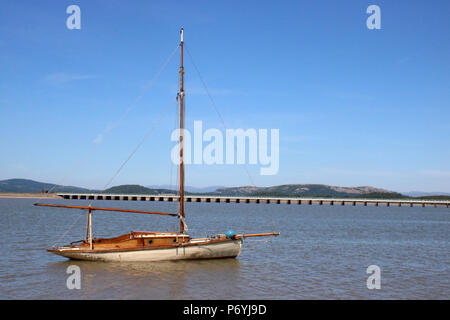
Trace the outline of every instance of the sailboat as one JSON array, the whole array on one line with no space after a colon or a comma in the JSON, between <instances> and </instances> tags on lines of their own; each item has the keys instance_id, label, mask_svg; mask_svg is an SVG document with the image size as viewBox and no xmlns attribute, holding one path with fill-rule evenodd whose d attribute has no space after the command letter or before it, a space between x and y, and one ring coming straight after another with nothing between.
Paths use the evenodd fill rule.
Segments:
<instances>
[{"instance_id":1,"label":"sailboat","mask_svg":"<svg viewBox=\"0 0 450 320\"><path fill-rule=\"evenodd\" d=\"M280 233L236 234L231 230L224 234L198 238L191 238L187 233L185 217L184 177L185 173L183 158L184 101L185 97L184 85L183 48L184 40L182 27L180 47L181 61L179 72L180 76L180 85L177 97L179 102L180 118L180 135L179 139L180 151L179 212L173 213L96 207L90 206L82 206L36 203L36 206L85 210L87 214L86 234L83 240L73 242L68 245L50 248L48 252L71 259L80 260L112 262L116 261L131 262L145 262L175 260L227 258L235 258L240 254L245 237L276 236ZM92 214L96 211L135 213L172 216L178 217L180 222L180 232L151 232L133 231L113 238L93 238L92 227Z\"/></svg>"}]
</instances>

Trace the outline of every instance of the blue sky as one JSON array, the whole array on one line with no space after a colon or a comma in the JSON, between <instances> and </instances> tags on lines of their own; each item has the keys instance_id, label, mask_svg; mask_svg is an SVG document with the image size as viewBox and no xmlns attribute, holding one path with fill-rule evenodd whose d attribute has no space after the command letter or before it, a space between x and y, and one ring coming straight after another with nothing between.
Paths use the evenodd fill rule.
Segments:
<instances>
[{"instance_id":1,"label":"blue sky","mask_svg":"<svg viewBox=\"0 0 450 320\"><path fill-rule=\"evenodd\" d=\"M147 85L179 42L179 28L184 27L186 45L202 75L228 128L275 128L280 130L280 168L277 175L259 176L259 165L202 165L192 165L187 168L186 184L194 186L222 185L227 186L252 185L264 186L295 183L319 183L344 186L368 185L399 191L417 190L450 192L450 41L450 4L445 1L98 1L2 1L0 8L0 179L22 178L102 189L167 106L175 103L178 81L179 52L175 54L153 86L145 92ZM144 185L175 184L176 170L170 160L170 135L175 126L176 112L173 107L111 185L134 183ZM188 56L185 56L187 127L191 128L194 120L202 120L205 128L221 128L221 123ZM81 30L68 30L66 8L73 3L81 7ZM366 8L373 3L381 8L381 30L368 30ZM143 97L129 113L115 126L132 103L144 93ZM114 127L108 136L103 135Z\"/></svg>"}]
</instances>

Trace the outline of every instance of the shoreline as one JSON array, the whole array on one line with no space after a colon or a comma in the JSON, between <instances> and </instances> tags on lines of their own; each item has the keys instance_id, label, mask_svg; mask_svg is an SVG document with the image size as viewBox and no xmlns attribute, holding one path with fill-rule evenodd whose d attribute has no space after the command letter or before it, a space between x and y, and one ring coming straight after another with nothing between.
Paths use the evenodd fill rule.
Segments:
<instances>
[{"instance_id":1,"label":"shoreline","mask_svg":"<svg viewBox=\"0 0 450 320\"><path fill-rule=\"evenodd\" d=\"M61 198L54 193L22 193L6 192L2 192L4 193L0 193L0 198L39 198L37 199L44 198L57 199Z\"/></svg>"}]
</instances>

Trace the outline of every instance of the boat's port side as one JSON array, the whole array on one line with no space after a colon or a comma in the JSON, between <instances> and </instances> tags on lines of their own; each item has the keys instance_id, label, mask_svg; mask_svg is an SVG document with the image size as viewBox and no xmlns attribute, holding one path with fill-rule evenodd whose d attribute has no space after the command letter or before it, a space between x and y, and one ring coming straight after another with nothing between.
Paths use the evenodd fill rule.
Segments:
<instances>
[{"instance_id":1,"label":"boat's port side","mask_svg":"<svg viewBox=\"0 0 450 320\"><path fill-rule=\"evenodd\" d=\"M91 251L89 248L71 247L72 248L62 247L54 249L49 249L50 252L63 256L70 259L100 261L115 261L142 262L172 260L197 259L226 258L233 258L239 255L241 251L242 244L242 240L204 238L196 241L168 246L148 247L100 248L95 248Z\"/></svg>"},{"instance_id":2,"label":"boat's port side","mask_svg":"<svg viewBox=\"0 0 450 320\"><path fill-rule=\"evenodd\" d=\"M170 247L188 243L190 239L188 235L179 233L157 232L133 232L112 238L94 238L92 242L92 250L126 249L139 248L149 248ZM77 244L74 243L69 246L65 246L56 248L60 250L74 249L83 250L90 250L90 243L86 240L82 240ZM53 248L48 250L52 252Z\"/></svg>"}]
</instances>

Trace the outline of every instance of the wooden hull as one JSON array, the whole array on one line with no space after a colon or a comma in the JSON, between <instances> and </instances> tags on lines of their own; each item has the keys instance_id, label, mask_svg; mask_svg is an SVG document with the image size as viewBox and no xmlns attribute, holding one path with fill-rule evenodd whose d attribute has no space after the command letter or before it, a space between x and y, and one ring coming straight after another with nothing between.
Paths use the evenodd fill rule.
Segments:
<instances>
[{"instance_id":1,"label":"wooden hull","mask_svg":"<svg viewBox=\"0 0 450 320\"><path fill-rule=\"evenodd\" d=\"M235 239L230 239L219 241L194 241L187 243L183 245L169 248L149 248L118 250L88 250L75 247L70 248L64 247L53 249L49 249L48 251L58 255L66 257L70 259L95 261L116 262L142 262L163 261L178 260L201 259L234 258L240 254L243 241Z\"/></svg>"}]
</instances>

